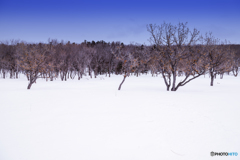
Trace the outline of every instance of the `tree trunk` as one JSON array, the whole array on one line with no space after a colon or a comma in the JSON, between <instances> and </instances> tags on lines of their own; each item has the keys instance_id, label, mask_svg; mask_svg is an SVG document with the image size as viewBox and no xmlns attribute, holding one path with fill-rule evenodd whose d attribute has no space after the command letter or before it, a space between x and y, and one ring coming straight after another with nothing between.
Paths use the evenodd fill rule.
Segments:
<instances>
[{"instance_id":1,"label":"tree trunk","mask_svg":"<svg viewBox=\"0 0 240 160\"><path fill-rule=\"evenodd\" d=\"M171 91L176 91L176 72L174 72L173 75L173 81Z\"/></svg>"},{"instance_id":2,"label":"tree trunk","mask_svg":"<svg viewBox=\"0 0 240 160\"><path fill-rule=\"evenodd\" d=\"M5 79L5 71L3 71L3 79Z\"/></svg>"},{"instance_id":3,"label":"tree trunk","mask_svg":"<svg viewBox=\"0 0 240 160\"><path fill-rule=\"evenodd\" d=\"M32 75L30 75L30 78L29 83L27 89L30 89L33 83L36 82L37 77L36 77Z\"/></svg>"},{"instance_id":4,"label":"tree trunk","mask_svg":"<svg viewBox=\"0 0 240 160\"><path fill-rule=\"evenodd\" d=\"M167 90L168 92L171 85L171 76L169 74L169 78L167 83L167 79L163 72L162 71L162 76L164 80L165 84L167 88Z\"/></svg>"},{"instance_id":5,"label":"tree trunk","mask_svg":"<svg viewBox=\"0 0 240 160\"><path fill-rule=\"evenodd\" d=\"M30 89L33 83L29 82L27 89Z\"/></svg>"},{"instance_id":6,"label":"tree trunk","mask_svg":"<svg viewBox=\"0 0 240 160\"><path fill-rule=\"evenodd\" d=\"M25 75L27 76L28 82L30 80L29 75L30 74Z\"/></svg>"},{"instance_id":7,"label":"tree trunk","mask_svg":"<svg viewBox=\"0 0 240 160\"><path fill-rule=\"evenodd\" d=\"M118 90L121 90L121 87L125 80L127 76L125 74L123 80L119 86Z\"/></svg>"},{"instance_id":8,"label":"tree trunk","mask_svg":"<svg viewBox=\"0 0 240 160\"><path fill-rule=\"evenodd\" d=\"M97 78L97 68L95 68L94 73L94 77Z\"/></svg>"},{"instance_id":9,"label":"tree trunk","mask_svg":"<svg viewBox=\"0 0 240 160\"><path fill-rule=\"evenodd\" d=\"M79 70L77 74L78 76L78 80L82 79L81 78L80 76L80 72Z\"/></svg>"},{"instance_id":10,"label":"tree trunk","mask_svg":"<svg viewBox=\"0 0 240 160\"><path fill-rule=\"evenodd\" d=\"M64 79L64 72L62 71L61 70L60 75L61 81L65 80Z\"/></svg>"},{"instance_id":11,"label":"tree trunk","mask_svg":"<svg viewBox=\"0 0 240 160\"><path fill-rule=\"evenodd\" d=\"M214 78L215 78L213 73L210 73L211 80L210 85L211 86L213 86Z\"/></svg>"},{"instance_id":12,"label":"tree trunk","mask_svg":"<svg viewBox=\"0 0 240 160\"><path fill-rule=\"evenodd\" d=\"M170 85L167 85L167 91L169 91Z\"/></svg>"},{"instance_id":13,"label":"tree trunk","mask_svg":"<svg viewBox=\"0 0 240 160\"><path fill-rule=\"evenodd\" d=\"M14 78L13 77L13 70L11 68L10 73L10 79Z\"/></svg>"},{"instance_id":14,"label":"tree trunk","mask_svg":"<svg viewBox=\"0 0 240 160\"><path fill-rule=\"evenodd\" d=\"M91 67L89 65L88 70L90 78L92 78L91 69Z\"/></svg>"},{"instance_id":15,"label":"tree trunk","mask_svg":"<svg viewBox=\"0 0 240 160\"><path fill-rule=\"evenodd\" d=\"M49 73L50 81L53 81L53 72L51 72Z\"/></svg>"},{"instance_id":16,"label":"tree trunk","mask_svg":"<svg viewBox=\"0 0 240 160\"><path fill-rule=\"evenodd\" d=\"M67 71L64 75L65 79L66 82L67 80Z\"/></svg>"},{"instance_id":17,"label":"tree trunk","mask_svg":"<svg viewBox=\"0 0 240 160\"><path fill-rule=\"evenodd\" d=\"M108 74L110 78L110 69L108 69Z\"/></svg>"},{"instance_id":18,"label":"tree trunk","mask_svg":"<svg viewBox=\"0 0 240 160\"><path fill-rule=\"evenodd\" d=\"M238 67L234 67L232 71L234 76L237 77L238 73Z\"/></svg>"}]
</instances>

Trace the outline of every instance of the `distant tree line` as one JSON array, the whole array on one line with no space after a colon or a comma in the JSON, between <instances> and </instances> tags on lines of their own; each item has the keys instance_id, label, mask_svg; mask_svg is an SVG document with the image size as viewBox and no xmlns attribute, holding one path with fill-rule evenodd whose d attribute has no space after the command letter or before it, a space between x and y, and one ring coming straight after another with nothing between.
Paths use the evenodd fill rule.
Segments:
<instances>
[{"instance_id":1,"label":"distant tree line","mask_svg":"<svg viewBox=\"0 0 240 160\"><path fill-rule=\"evenodd\" d=\"M150 34L150 39L151 45L130 44L128 45L118 42L108 43L104 41L90 42L85 41L80 44L60 41L53 39L48 41L48 43L28 43L14 40L0 44L0 74L3 79L8 73L11 78L18 78L20 72L27 76L29 83L27 87L29 90L39 77L52 81L56 78L61 78L62 81L67 81L67 79L73 79L76 77L79 81L84 75L88 75L92 78L96 78L99 75L103 75L110 76L114 74L119 75L123 75L123 80L120 84L118 89L120 90L122 85L127 77L131 75L139 76L142 74L162 75L167 90L176 91L181 87L200 76L207 73L211 78L210 85L213 86L214 79L218 74L222 78L224 73L228 73L232 72L234 76L238 75L240 64L240 45L232 45L221 42L210 33L208 33L204 36L200 36L198 29L189 30L186 23L180 23L176 26L169 23L164 23L159 26L150 24L146 28ZM178 76L182 76L181 81L177 81Z\"/></svg>"}]
</instances>

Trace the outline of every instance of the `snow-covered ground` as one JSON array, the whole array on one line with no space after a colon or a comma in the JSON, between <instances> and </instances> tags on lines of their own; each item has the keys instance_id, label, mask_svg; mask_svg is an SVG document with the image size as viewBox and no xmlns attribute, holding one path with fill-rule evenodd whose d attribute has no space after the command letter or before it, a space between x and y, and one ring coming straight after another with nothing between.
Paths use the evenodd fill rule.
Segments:
<instances>
[{"instance_id":1,"label":"snow-covered ground","mask_svg":"<svg viewBox=\"0 0 240 160\"><path fill-rule=\"evenodd\" d=\"M192 160L225 159L239 159L240 155L233 157L211 157L209 152L240 152L240 77L226 76L222 79L216 78L213 88L209 86L210 80L208 76L199 78L182 87L176 92L167 92L162 78L143 75L139 77L130 77L126 79L121 91L116 90L122 80L122 76L114 76L110 78L101 76L95 79L84 78L79 81L77 79L64 82L57 80L52 82L41 79L37 80L37 84L33 84L31 90L26 90L28 82L22 74L20 79L0 79L0 160L162 160Z\"/></svg>"}]
</instances>

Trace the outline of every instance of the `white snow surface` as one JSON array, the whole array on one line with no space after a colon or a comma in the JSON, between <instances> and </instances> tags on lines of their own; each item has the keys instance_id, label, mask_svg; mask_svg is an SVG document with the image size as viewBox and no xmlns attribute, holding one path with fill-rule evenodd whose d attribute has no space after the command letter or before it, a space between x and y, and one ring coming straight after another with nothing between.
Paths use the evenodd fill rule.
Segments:
<instances>
[{"instance_id":1,"label":"white snow surface","mask_svg":"<svg viewBox=\"0 0 240 160\"><path fill-rule=\"evenodd\" d=\"M225 75L223 79L215 78L214 87L210 87L210 78L203 76L187 84L176 92L167 92L163 79L159 76L143 75L139 77L129 76L126 80L121 91L116 90L123 77L115 75L111 77L100 76L92 79L85 77L80 80L75 79L49 81L38 79L36 84L33 84L31 89L27 90L28 81L22 74L19 79L0 79L0 160L161 160L181 160L238 159L240 155L229 157L211 157L209 152L240 152L240 77Z\"/></svg>"}]
</instances>

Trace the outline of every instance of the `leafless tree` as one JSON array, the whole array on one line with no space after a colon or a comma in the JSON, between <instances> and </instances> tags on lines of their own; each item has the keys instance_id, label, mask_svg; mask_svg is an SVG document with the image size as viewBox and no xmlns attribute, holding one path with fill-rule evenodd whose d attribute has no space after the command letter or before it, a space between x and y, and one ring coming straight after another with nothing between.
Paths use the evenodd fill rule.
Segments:
<instances>
[{"instance_id":1,"label":"leafless tree","mask_svg":"<svg viewBox=\"0 0 240 160\"><path fill-rule=\"evenodd\" d=\"M169 23L164 23L160 26L151 24L146 27L151 36L150 41L155 47L154 51L155 55L151 61L153 65L154 62L156 66L158 66L163 77L168 92L171 86L171 91L175 91L181 86L183 86L194 79L200 76L205 73L204 67L197 67L195 62L194 63L191 61L195 61L197 62L201 60L201 52L196 52L191 51L199 40L199 31L195 28L191 32L187 26L187 23L180 23L177 25L173 25ZM186 77L177 84L177 75L184 70ZM190 66L184 68L183 65L187 61Z\"/></svg>"},{"instance_id":2,"label":"leafless tree","mask_svg":"<svg viewBox=\"0 0 240 160\"><path fill-rule=\"evenodd\" d=\"M49 67L47 63L45 63L47 59L47 54L49 54L49 47L48 45L39 43L40 44L33 44L27 45L23 43L21 43L17 51L19 53L20 57L18 61L20 67L24 70L24 74L28 77L29 77L29 83L27 89L30 89L33 83L35 83L37 79L41 77L43 73L47 73Z\"/></svg>"},{"instance_id":3,"label":"leafless tree","mask_svg":"<svg viewBox=\"0 0 240 160\"><path fill-rule=\"evenodd\" d=\"M134 57L135 47L132 45L131 45L127 47L125 46L119 46L118 49L115 54L116 58L121 61L122 68L121 68L123 75L123 79L118 88L118 90L121 90L121 87L124 82L126 78L127 77L131 75L129 74L135 71L135 70L138 66L138 58L136 57Z\"/></svg>"},{"instance_id":4,"label":"leafless tree","mask_svg":"<svg viewBox=\"0 0 240 160\"><path fill-rule=\"evenodd\" d=\"M205 39L205 51L204 51L206 56L205 59L206 64L207 62L208 67L208 71L210 75L211 80L210 82L210 86L213 86L214 80L214 79L218 73L219 74L223 76L224 72L229 72L231 69L231 65L233 56L233 52L231 52L230 47L229 45L226 45L218 39L213 36L212 33L207 33L205 36L204 41Z\"/></svg>"}]
</instances>

